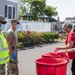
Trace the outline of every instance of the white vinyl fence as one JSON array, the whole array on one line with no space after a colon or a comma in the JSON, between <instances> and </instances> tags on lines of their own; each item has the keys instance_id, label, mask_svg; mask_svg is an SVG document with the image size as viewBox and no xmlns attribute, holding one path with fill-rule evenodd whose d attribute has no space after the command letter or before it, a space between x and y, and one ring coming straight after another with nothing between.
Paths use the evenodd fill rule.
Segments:
<instances>
[{"instance_id":1,"label":"white vinyl fence","mask_svg":"<svg viewBox=\"0 0 75 75\"><path fill-rule=\"evenodd\" d=\"M19 31L24 31L22 30L26 31L30 31L43 32L51 32L51 23L49 22L40 22L32 21L28 21L20 20L20 25L19 29L16 30ZM7 20L7 23L5 29L2 31L7 32L7 31L11 26L11 22L10 24L11 20Z\"/></svg>"}]
</instances>

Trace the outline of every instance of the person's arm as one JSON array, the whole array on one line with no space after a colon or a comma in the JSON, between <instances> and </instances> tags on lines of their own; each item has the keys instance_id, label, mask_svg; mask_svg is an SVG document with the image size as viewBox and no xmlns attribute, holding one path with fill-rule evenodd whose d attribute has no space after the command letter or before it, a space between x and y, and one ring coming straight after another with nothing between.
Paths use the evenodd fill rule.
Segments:
<instances>
[{"instance_id":1,"label":"person's arm","mask_svg":"<svg viewBox=\"0 0 75 75\"><path fill-rule=\"evenodd\" d=\"M75 52L75 48L70 48L72 49L67 49L66 52Z\"/></svg>"},{"instance_id":2,"label":"person's arm","mask_svg":"<svg viewBox=\"0 0 75 75\"><path fill-rule=\"evenodd\" d=\"M62 50L69 49L73 47L74 41L69 41L67 45L63 46L58 46L57 49Z\"/></svg>"},{"instance_id":3,"label":"person's arm","mask_svg":"<svg viewBox=\"0 0 75 75\"><path fill-rule=\"evenodd\" d=\"M75 34L71 32L71 34L70 32L67 38L66 38L68 43L66 44L68 45L62 46L57 47L58 50L63 50L72 48L74 44L75 40L75 35L74 37Z\"/></svg>"},{"instance_id":4,"label":"person's arm","mask_svg":"<svg viewBox=\"0 0 75 75\"><path fill-rule=\"evenodd\" d=\"M8 44L8 47L11 55L13 53L12 44L11 46L12 38L12 34L11 33L7 33L6 39Z\"/></svg>"}]
</instances>

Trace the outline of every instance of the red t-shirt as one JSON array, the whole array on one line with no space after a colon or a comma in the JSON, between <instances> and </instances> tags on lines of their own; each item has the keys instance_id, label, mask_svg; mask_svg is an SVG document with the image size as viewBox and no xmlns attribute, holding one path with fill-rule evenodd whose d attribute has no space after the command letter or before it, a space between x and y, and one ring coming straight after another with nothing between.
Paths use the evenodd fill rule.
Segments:
<instances>
[{"instance_id":1,"label":"red t-shirt","mask_svg":"<svg viewBox=\"0 0 75 75\"><path fill-rule=\"evenodd\" d=\"M73 47L71 48L74 48L75 46L75 32L70 32L67 37L66 40L65 44L67 45L69 41L74 41Z\"/></svg>"},{"instance_id":2,"label":"red t-shirt","mask_svg":"<svg viewBox=\"0 0 75 75\"><path fill-rule=\"evenodd\" d=\"M66 39L66 43L65 41L66 45L67 45L69 41L74 41L74 43L72 47L73 49L75 46L75 32L70 32L67 37ZM75 59L75 52L68 52L69 58L70 59Z\"/></svg>"}]
</instances>

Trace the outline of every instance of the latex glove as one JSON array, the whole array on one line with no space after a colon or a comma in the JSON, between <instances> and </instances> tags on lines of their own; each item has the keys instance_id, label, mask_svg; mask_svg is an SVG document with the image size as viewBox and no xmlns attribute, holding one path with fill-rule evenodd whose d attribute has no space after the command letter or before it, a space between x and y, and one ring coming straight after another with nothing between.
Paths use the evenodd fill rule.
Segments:
<instances>
[{"instance_id":1,"label":"latex glove","mask_svg":"<svg viewBox=\"0 0 75 75\"><path fill-rule=\"evenodd\" d=\"M14 60L18 59L17 58L17 57L16 53L12 53L11 55Z\"/></svg>"}]
</instances>

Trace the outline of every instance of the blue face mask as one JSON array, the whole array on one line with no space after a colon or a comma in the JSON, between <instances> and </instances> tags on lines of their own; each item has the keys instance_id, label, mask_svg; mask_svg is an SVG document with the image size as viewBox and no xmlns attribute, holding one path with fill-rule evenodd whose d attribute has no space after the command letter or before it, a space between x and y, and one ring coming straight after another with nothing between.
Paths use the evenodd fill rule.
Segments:
<instances>
[{"instance_id":1,"label":"blue face mask","mask_svg":"<svg viewBox=\"0 0 75 75\"><path fill-rule=\"evenodd\" d=\"M17 30L19 27L19 25L17 25L16 28Z\"/></svg>"},{"instance_id":2,"label":"blue face mask","mask_svg":"<svg viewBox=\"0 0 75 75\"><path fill-rule=\"evenodd\" d=\"M3 30L5 29L5 24L1 24L1 25L0 29Z\"/></svg>"}]
</instances>

